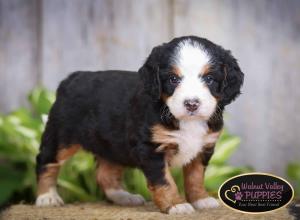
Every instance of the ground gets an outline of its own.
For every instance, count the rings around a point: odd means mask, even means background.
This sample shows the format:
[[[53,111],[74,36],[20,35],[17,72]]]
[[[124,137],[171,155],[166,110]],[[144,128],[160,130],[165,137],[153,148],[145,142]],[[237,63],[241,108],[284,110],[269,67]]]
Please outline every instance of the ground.
[[[187,219],[192,220],[217,220],[221,219],[240,220],[244,220],[253,219],[258,220],[262,219],[266,220],[270,219],[275,220],[293,219],[293,218],[285,207],[273,212],[261,214],[246,214],[234,211],[223,206],[219,207],[220,208],[199,211],[189,215],[168,215],[160,213],[153,203],[148,203],[144,206],[134,207],[122,207],[103,202],[98,203],[80,204],[69,204],[62,207],[46,208],[39,208],[32,205],[26,205],[22,204],[10,206],[0,214],[0,219],[6,220],[58,220],[62,219],[67,220],[99,220],[103,219],[129,220],[157,220],[161,219],[166,220],[174,220],[178,219],[183,220]]]

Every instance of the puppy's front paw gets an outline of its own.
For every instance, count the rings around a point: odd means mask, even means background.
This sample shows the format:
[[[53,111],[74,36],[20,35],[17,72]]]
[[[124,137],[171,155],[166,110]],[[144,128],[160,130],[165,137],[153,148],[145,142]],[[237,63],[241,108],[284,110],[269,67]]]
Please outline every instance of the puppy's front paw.
[[[214,208],[219,207],[219,203],[215,198],[211,197],[206,197],[208,198],[200,199],[192,203],[193,207],[197,209]]]
[[[124,190],[114,190],[110,189],[112,190],[107,190],[106,193],[107,198],[116,204],[126,206],[136,206],[143,205],[145,202],[145,200],[141,195],[137,194],[132,194]]]
[[[193,212],[194,212],[194,208],[188,203],[181,203],[183,204],[178,204],[173,206],[168,210],[168,214],[189,214]]]
[[[36,206],[60,206],[64,204],[63,200],[61,199],[56,190],[56,189],[53,188],[49,190],[49,192],[39,195],[37,199],[36,200]]]

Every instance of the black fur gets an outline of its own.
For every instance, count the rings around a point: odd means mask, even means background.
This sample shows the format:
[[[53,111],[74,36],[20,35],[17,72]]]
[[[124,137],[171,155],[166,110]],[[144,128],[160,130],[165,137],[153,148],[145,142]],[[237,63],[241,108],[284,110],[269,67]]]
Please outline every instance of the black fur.
[[[201,161],[202,164],[206,167],[208,164],[214,152],[215,146],[213,145],[214,146],[204,147],[200,155]]]
[[[223,125],[222,113],[224,106],[228,104],[239,95],[241,86],[243,82],[243,74],[240,70],[236,61],[229,52],[205,39],[192,36],[188,37],[176,38],[170,42],[154,48],[144,64],[138,72],[120,71],[76,72],[72,74],[61,83],[57,91],[57,98],[49,114],[49,120],[43,135],[39,154],[37,158],[37,175],[41,174],[48,163],[56,162],[56,154],[60,147],[67,147],[73,144],[79,144],[85,149],[99,156],[116,163],[126,166],[138,167],[143,171],[150,184],[164,184],[166,180],[164,178],[164,153],[154,152],[157,145],[151,142],[151,135],[150,128],[154,125],[159,123],[173,129],[177,129],[177,121],[170,113],[162,116],[162,110],[169,111],[161,96],[163,94],[171,96],[175,89],[168,81],[171,74],[170,60],[178,43],[185,39],[190,39],[194,42],[202,45],[214,59],[212,73],[214,81],[209,87],[211,93],[219,99],[218,108],[215,113],[208,122],[209,127],[214,131],[220,130]]]

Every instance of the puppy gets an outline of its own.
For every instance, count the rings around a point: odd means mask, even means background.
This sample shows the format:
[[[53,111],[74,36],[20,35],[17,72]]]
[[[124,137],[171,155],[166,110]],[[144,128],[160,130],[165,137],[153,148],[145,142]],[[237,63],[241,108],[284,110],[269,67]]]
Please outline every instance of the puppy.
[[[78,72],[72,74],[60,84],[57,90],[57,98],[50,112],[48,121],[41,141],[40,152],[37,157],[38,196],[36,202],[37,206],[54,206],[64,204],[56,190],[56,181],[61,165],[81,148],[93,153],[98,160],[97,181],[108,199],[119,205],[142,205],[145,201],[142,196],[130,193],[124,190],[121,183],[122,174],[125,167],[136,167],[142,170],[145,176],[154,202],[162,212],[171,214],[190,213],[196,209],[218,207],[218,201],[209,196],[204,187],[204,171],[214,151],[214,147],[223,126],[222,114],[224,107],[230,103],[239,95],[244,75],[241,71],[235,58],[228,51],[206,39],[193,36],[179,37],[154,48],[144,64],[137,72],[121,71]],[[175,183],[169,171],[170,166],[183,167],[186,200],[180,197]]]

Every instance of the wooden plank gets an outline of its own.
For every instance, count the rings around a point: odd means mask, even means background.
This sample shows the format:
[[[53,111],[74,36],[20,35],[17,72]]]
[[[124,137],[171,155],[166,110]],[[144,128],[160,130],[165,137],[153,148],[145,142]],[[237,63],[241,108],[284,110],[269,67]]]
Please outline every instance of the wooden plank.
[[[37,49],[37,22],[36,18],[37,8],[37,4],[35,0],[0,0],[0,95],[0,112],[7,112],[12,110],[21,105],[25,105],[28,91],[32,89],[37,79],[37,65],[36,61]]]
[[[51,89],[55,89],[60,81],[68,74],[73,71],[80,70],[126,69],[129,70],[137,70],[150,52],[153,46],[170,39],[170,30],[168,17],[169,13],[168,1],[152,0],[133,0],[125,1],[111,0],[87,1],[75,0],[72,1],[62,0],[43,1],[43,54],[42,63],[43,73],[42,80],[45,85]]]
[[[227,124],[232,132],[242,137],[242,146],[232,160],[233,164],[249,164],[253,166],[259,171],[271,172],[283,175],[287,163],[292,160],[300,159],[299,142],[298,138],[299,134],[300,117],[297,112],[300,108],[300,91],[298,87],[300,79],[299,68],[300,46],[299,42],[300,38],[300,2],[295,0],[286,2],[278,0],[268,1],[253,0],[227,1],[213,0],[209,1],[201,0],[175,0],[174,13],[174,34],[177,36],[193,34],[205,37],[224,46],[225,48],[230,49],[239,60],[240,65],[245,74],[245,83],[243,89],[243,94],[236,102],[229,106],[228,111],[229,118]]]

